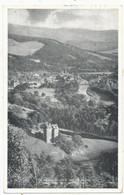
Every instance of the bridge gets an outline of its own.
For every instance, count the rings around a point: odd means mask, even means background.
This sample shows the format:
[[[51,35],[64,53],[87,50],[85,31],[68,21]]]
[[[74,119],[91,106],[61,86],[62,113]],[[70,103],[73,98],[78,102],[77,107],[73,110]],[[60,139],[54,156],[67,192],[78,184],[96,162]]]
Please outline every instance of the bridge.
[[[76,133],[72,130],[67,129],[59,128],[59,131],[65,133],[63,132],[67,133],[71,133],[70,134]]]
[[[84,131],[75,131],[67,129],[59,128],[60,133],[68,135],[79,135],[83,138],[96,139],[106,140],[111,141],[118,142],[118,139],[117,138],[113,138],[106,136],[99,136],[94,134],[88,133]]]
[[[95,75],[110,75],[114,72],[94,72],[96,71],[92,72],[88,71],[88,72],[83,71],[83,69],[81,69],[79,70],[84,72],[80,72],[79,75],[92,75],[90,74]]]

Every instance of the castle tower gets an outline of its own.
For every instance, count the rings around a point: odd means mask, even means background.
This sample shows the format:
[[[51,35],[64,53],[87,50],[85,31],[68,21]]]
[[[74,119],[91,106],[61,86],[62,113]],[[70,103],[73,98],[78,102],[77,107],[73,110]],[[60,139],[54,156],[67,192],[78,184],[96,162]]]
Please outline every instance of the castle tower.
[[[52,128],[51,124],[46,124],[44,130],[44,141],[47,143],[51,143],[52,139]]]
[[[58,136],[59,130],[58,126],[59,125],[56,124],[52,125],[52,126],[54,130],[54,138]]]
[[[54,143],[55,139],[58,135],[59,132],[58,125],[54,124],[56,125],[46,124],[45,123],[44,132],[44,141],[47,143]]]

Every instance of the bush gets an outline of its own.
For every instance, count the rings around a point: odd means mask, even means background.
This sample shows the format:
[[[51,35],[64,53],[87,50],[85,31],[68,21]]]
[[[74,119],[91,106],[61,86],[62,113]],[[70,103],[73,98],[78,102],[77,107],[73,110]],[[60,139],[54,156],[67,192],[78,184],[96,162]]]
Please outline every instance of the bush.
[[[74,135],[73,134],[72,141],[78,145],[79,146],[83,146],[84,145],[82,137],[79,135]]]
[[[96,167],[96,171],[97,169],[98,173],[103,173],[105,172],[111,175],[112,176],[117,177],[118,173],[118,154],[117,156],[118,152],[116,148],[115,150],[114,150],[110,152],[104,152],[98,157],[98,161]]]
[[[67,140],[63,135],[59,134],[59,135],[55,140],[56,145],[66,152],[68,154],[69,154],[74,150],[75,146],[75,144],[71,141]]]
[[[28,88],[29,88],[29,87],[28,83],[22,83],[24,84],[20,84],[16,86],[14,90],[24,91],[25,90]]]

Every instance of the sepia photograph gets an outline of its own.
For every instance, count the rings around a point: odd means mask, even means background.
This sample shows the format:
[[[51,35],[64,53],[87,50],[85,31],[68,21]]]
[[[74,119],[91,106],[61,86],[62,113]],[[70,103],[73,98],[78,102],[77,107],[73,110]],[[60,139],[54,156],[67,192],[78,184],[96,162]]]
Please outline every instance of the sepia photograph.
[[[7,8],[7,49],[6,53],[7,59],[7,134],[6,142],[7,146],[7,155],[6,159],[7,167],[7,182],[6,180],[8,190],[16,189],[20,190],[31,189],[35,190],[56,189],[71,189],[83,190],[90,189],[109,190],[117,190],[119,185],[119,137],[121,129],[119,122],[119,83],[120,77],[119,73],[120,67],[119,60],[119,8],[89,8],[71,7],[67,8],[63,7],[57,8],[37,8]]]

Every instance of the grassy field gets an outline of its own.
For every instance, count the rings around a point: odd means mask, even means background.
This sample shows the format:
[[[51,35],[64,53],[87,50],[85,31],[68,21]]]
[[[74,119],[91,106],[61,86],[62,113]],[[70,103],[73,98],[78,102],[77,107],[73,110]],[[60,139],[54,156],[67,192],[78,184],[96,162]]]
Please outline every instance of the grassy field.
[[[118,49],[112,49],[114,50],[103,51],[100,53],[110,54],[114,54],[112,55],[118,54]]]
[[[26,137],[28,138],[26,143],[26,147],[28,148],[31,153],[31,154],[35,154],[39,155],[43,152],[47,154],[52,156],[53,157],[55,161],[57,161],[65,157],[66,157],[66,156],[65,152],[51,144],[48,144],[41,140],[30,136]]]
[[[97,56],[98,57],[102,60],[110,60],[112,59],[104,56],[98,55],[100,54],[93,53],[88,51],[88,53],[94,55],[92,56]]]
[[[34,90],[35,91],[39,92],[40,97],[41,96],[43,92],[45,95],[43,98],[46,98],[44,97],[49,96],[52,102],[57,102],[58,100],[54,97],[55,93],[55,90],[52,88],[42,88],[38,89],[37,87],[37,89],[34,88],[30,89],[25,90],[30,93],[30,92],[34,94]]]
[[[88,160],[93,159],[100,155],[101,152],[106,151],[110,151],[116,148],[118,148],[118,143],[116,142],[108,141],[104,140],[94,139],[83,138],[84,145],[85,145],[89,146],[87,148],[81,147],[76,151],[73,152],[71,156],[73,160],[77,161]]]
[[[29,113],[33,112],[34,110],[27,108],[25,108],[25,107],[14,104],[9,104],[8,106],[8,110],[13,112],[13,113],[17,115],[15,116],[18,116],[20,118],[27,119]]]
[[[17,135],[21,132],[23,134],[23,138],[24,142],[22,142],[22,146],[23,146],[30,151],[31,155],[37,154],[39,157],[42,152],[43,152],[48,155],[52,156],[55,161],[61,160],[63,158],[67,156],[65,152],[57,147],[53,146],[55,145],[49,144],[48,144],[40,139],[39,139],[27,134],[24,129],[23,129],[10,125],[9,128],[12,129],[10,128],[14,129],[14,134],[18,134]]]
[[[15,41],[11,39],[9,39],[9,44],[8,49],[10,54],[12,54],[22,56],[32,55],[34,53],[38,50],[42,48],[44,45],[45,44],[36,41],[20,42]]]
[[[103,140],[95,139],[82,138],[84,143],[83,146],[79,147],[72,152],[69,156],[75,161],[79,161],[88,160],[94,159],[100,155],[100,153],[104,152],[105,151],[110,151],[114,149],[118,148],[118,143],[116,142]],[[18,134],[21,130],[24,137],[25,142],[23,143],[24,147],[25,147],[30,151],[32,155],[37,154],[39,157],[42,152],[43,152],[53,157],[54,160],[57,161],[68,156],[65,152],[58,147],[55,146],[51,144],[48,144],[40,139],[39,139],[27,134],[23,129],[11,126],[9,127],[12,128],[13,128],[15,132],[15,134]],[[71,137],[64,135],[66,140],[71,140]],[[86,146],[88,147],[85,147]]]

